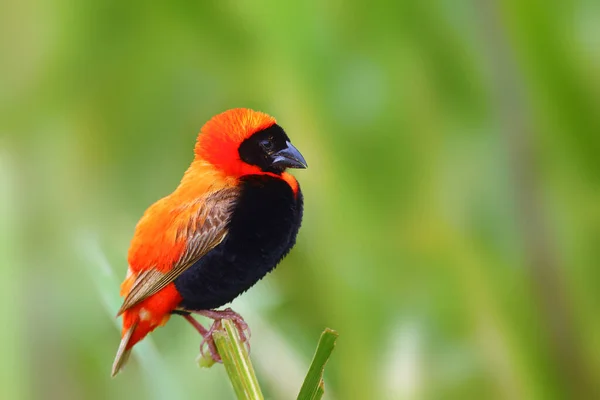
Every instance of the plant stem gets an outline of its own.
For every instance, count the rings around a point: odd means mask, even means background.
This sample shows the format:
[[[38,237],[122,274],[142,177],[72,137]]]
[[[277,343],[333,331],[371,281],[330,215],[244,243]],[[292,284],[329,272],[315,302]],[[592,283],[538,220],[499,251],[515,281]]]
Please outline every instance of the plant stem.
[[[245,346],[241,341],[237,333],[237,329],[230,320],[225,319],[221,321],[224,329],[216,331],[213,335],[214,340],[237,397],[238,399],[249,400],[263,400],[264,398],[261,391],[251,362]]]

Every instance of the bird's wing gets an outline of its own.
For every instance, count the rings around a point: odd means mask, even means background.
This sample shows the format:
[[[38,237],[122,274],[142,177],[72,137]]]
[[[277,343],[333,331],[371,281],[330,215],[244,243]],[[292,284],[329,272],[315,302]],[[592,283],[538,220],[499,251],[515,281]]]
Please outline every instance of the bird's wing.
[[[220,243],[226,237],[229,219],[238,194],[238,188],[231,187],[214,192],[199,200],[202,204],[195,215],[190,219],[188,224],[178,229],[178,235],[182,235],[187,238],[185,250],[171,270],[165,273],[154,268],[147,269],[139,273],[126,296],[117,316],[121,315],[125,311],[150,296],[158,292],[172,282],[188,268]]]

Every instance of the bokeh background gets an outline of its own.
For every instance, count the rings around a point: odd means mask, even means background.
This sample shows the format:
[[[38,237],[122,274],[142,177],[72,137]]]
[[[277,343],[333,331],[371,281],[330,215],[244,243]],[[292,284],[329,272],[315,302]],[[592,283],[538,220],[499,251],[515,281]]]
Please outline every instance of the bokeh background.
[[[114,314],[120,303],[117,287],[126,270],[126,253],[135,223],[149,204],[173,190],[190,161],[197,131],[212,115],[234,107],[251,107],[274,115],[309,161],[309,169],[295,172],[305,193],[306,212],[297,247],[279,268],[233,304],[252,326],[253,359],[265,394],[272,399],[294,399],[323,327],[338,329],[341,338],[325,373],[328,399],[424,399],[483,398],[516,399],[591,398],[599,394],[600,356],[600,3],[594,0],[416,1],[235,1],[150,3],[137,1],[5,0],[0,7],[0,288],[2,310],[0,385],[3,399],[233,399],[223,367],[201,370],[196,364],[199,336],[180,318],[175,318],[140,345],[124,373],[111,380],[110,367],[120,338]]]

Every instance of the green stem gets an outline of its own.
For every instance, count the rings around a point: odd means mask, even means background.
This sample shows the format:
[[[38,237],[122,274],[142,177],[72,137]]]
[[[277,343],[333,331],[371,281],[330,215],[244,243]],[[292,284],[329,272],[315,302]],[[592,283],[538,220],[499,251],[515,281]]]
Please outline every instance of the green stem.
[[[245,346],[241,341],[237,333],[236,326],[229,320],[225,319],[221,321],[224,329],[214,332],[213,337],[216,345],[235,392],[238,399],[249,400],[263,400],[264,398],[261,391],[251,362]]]

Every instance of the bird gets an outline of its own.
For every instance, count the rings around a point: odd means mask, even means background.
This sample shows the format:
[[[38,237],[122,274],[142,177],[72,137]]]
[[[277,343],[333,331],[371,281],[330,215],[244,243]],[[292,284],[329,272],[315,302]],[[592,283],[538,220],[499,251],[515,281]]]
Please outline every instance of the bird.
[[[243,341],[248,341],[245,332],[248,327],[241,316],[231,309],[216,310],[245,292],[275,268],[295,245],[303,214],[303,195],[297,179],[285,170],[289,168],[308,168],[305,159],[276,120],[268,114],[246,108],[234,108],[216,115],[206,122],[199,132],[194,149],[194,158],[175,190],[149,207],[138,222],[128,252],[128,269],[119,293],[124,299],[116,317],[122,316],[121,339],[112,368],[113,377],[124,367],[134,345],[155,329],[167,323],[171,315],[182,315],[202,335],[201,352],[205,343],[215,361],[221,361],[211,337],[224,317],[234,322]],[[206,329],[191,314],[202,315],[214,319],[213,327]]]

